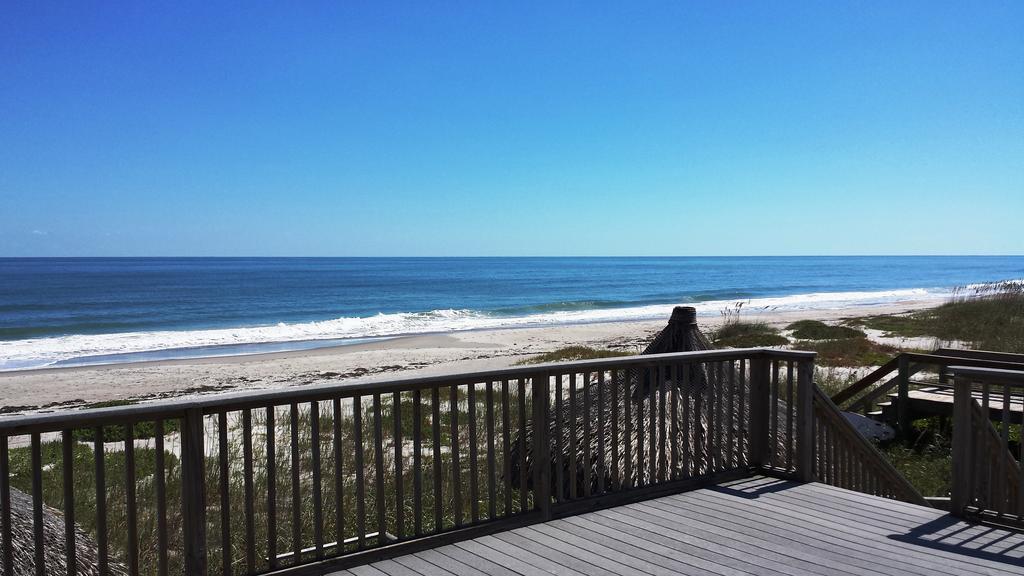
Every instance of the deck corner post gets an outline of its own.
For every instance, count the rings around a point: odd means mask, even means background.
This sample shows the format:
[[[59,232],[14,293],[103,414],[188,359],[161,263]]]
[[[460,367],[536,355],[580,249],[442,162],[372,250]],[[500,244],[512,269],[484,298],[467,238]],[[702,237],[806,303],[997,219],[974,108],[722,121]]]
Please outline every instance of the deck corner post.
[[[796,473],[800,480],[807,482],[815,481],[814,466],[815,460],[814,423],[813,400],[815,392],[815,386],[813,376],[813,360],[799,362],[798,367],[797,409],[796,414],[796,442],[797,452]]]
[[[749,465],[753,468],[762,468],[767,462],[769,429],[770,397],[770,379],[771,363],[768,357],[763,354],[751,359],[750,366],[750,394],[748,458]]]
[[[897,423],[900,436],[905,438],[910,431],[911,427],[911,422],[909,422],[909,392],[910,370],[910,358],[905,354],[900,354],[898,358],[898,386],[897,409]]]
[[[533,396],[533,410],[534,444],[532,448],[535,456],[534,461],[534,505],[541,513],[544,520],[552,519],[551,502],[551,469],[549,440],[550,418],[550,374],[545,372],[536,375],[532,378]]]
[[[952,473],[952,481],[950,505],[952,515],[963,516],[971,500],[972,455],[971,450],[973,432],[972,427],[972,382],[967,377],[955,376],[954,382],[953,440],[951,461]]]
[[[207,574],[206,535],[206,498],[204,464],[205,460],[203,412],[201,408],[190,408],[186,410],[181,429],[182,494],[185,570],[187,574],[201,576]]]

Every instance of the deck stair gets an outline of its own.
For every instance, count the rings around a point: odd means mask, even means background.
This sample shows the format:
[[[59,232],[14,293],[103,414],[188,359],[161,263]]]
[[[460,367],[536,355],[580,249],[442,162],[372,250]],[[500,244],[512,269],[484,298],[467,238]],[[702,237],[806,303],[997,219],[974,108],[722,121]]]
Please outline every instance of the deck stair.
[[[1024,370],[1024,355],[993,352],[940,348],[929,354],[901,353],[857,382],[832,396],[832,401],[844,411],[858,413],[892,425],[902,432],[908,432],[913,421],[920,418],[936,415],[952,416],[954,400],[953,386],[948,377],[949,366],[991,369]],[[1002,391],[988,391],[994,395],[987,403],[985,390],[977,389],[975,394],[982,405],[990,406],[988,411],[991,419],[1000,419],[1004,416]],[[1007,399],[1010,422],[1017,424],[1024,422],[1024,394],[1014,390]]]

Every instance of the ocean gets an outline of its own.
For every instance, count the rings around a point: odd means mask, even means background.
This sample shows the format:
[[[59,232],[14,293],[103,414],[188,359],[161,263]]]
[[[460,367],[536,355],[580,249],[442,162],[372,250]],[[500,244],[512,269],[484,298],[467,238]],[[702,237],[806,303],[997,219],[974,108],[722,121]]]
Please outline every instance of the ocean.
[[[956,286],[1024,278],[1024,256],[952,257],[698,257],[516,258],[50,258],[0,259],[0,370],[293,350],[404,335],[490,328],[666,318],[673,305],[694,305],[702,315],[715,315],[741,301],[745,310],[831,309],[914,300],[948,298]]]

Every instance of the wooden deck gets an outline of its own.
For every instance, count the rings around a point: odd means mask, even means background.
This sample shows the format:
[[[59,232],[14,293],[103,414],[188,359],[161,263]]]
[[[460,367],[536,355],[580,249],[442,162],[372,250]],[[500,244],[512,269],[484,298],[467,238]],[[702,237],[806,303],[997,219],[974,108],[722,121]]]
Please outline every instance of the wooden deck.
[[[540,574],[633,576],[681,574],[852,575],[937,575],[1024,574],[1024,534],[964,522],[939,511],[813,483],[803,484],[763,477],[755,477],[718,486],[574,516],[473,539],[334,573],[347,576],[517,575]]]

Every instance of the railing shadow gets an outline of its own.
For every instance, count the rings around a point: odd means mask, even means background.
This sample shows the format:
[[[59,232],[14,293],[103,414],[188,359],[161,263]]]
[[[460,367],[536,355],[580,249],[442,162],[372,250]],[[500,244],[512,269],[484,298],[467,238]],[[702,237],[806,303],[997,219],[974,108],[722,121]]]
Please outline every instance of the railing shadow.
[[[705,490],[746,499],[756,499],[765,494],[781,492],[796,488],[801,483],[786,480],[763,478],[758,478],[739,482],[735,482],[728,485],[722,485],[708,486]]]
[[[893,540],[931,549],[989,561],[1024,567],[1024,533],[985,525],[967,523],[951,515],[945,515],[934,520],[924,523],[904,534],[894,534],[887,536]]]

